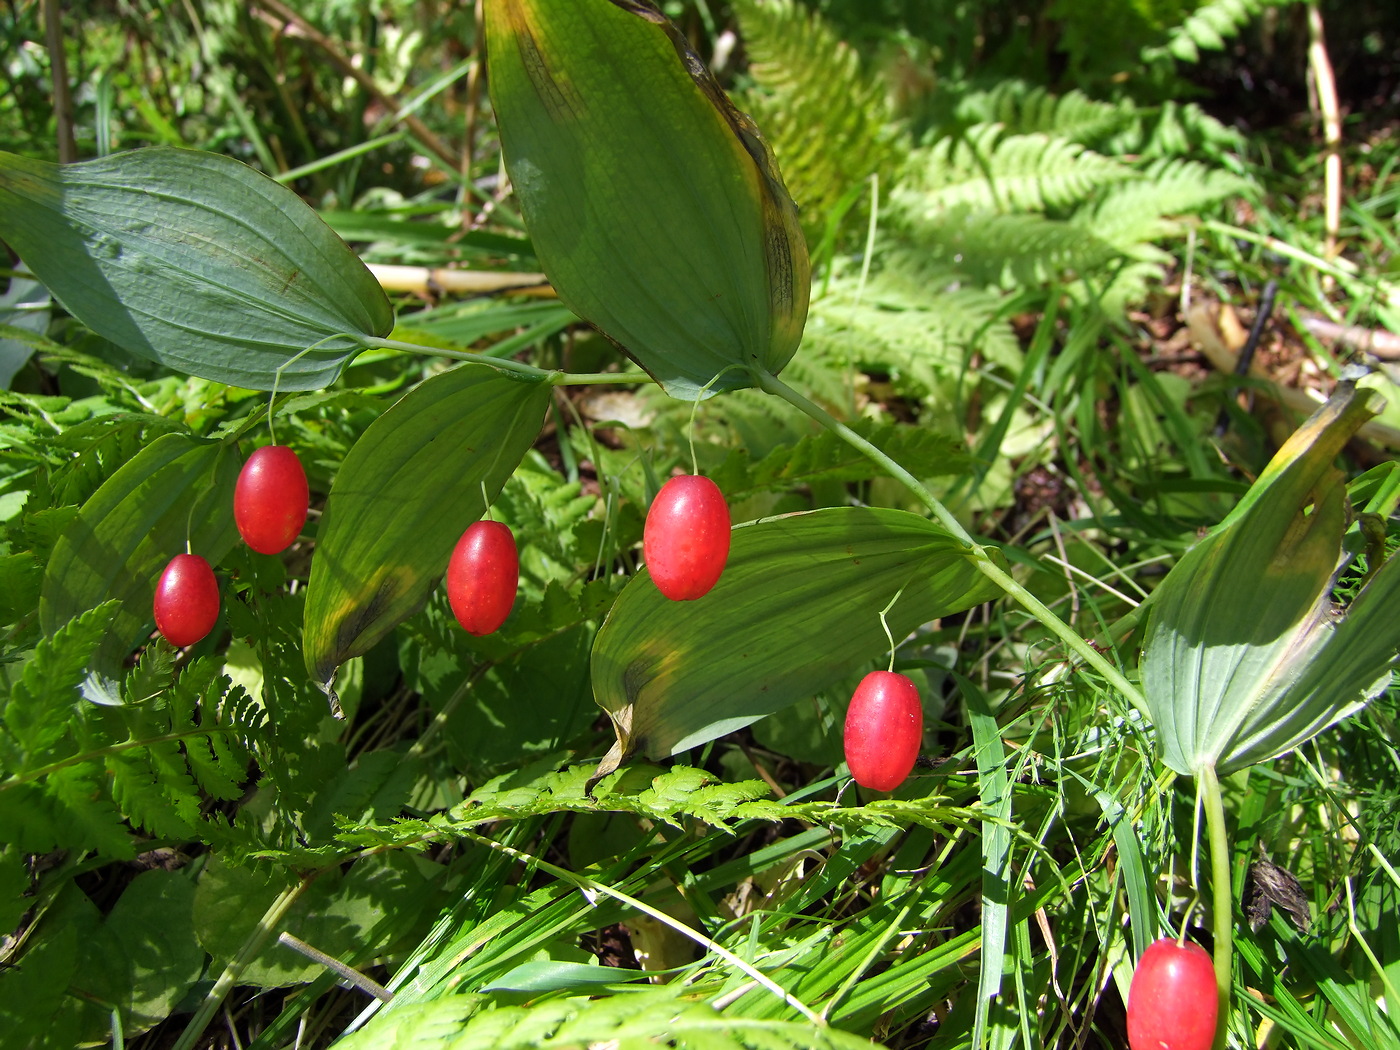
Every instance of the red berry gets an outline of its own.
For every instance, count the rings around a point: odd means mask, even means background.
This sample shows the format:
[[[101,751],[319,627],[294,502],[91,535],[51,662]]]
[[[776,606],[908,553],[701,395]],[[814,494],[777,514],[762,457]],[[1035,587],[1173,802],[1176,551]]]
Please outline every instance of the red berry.
[[[510,613],[516,596],[519,577],[519,559],[515,541],[510,528],[499,522],[482,520],[473,523],[460,538],[449,560],[446,576],[446,590],[451,608],[460,625],[472,635],[483,636],[498,630]]]
[[[161,634],[174,646],[181,647],[195,644],[209,634],[217,621],[220,605],[218,585],[212,569],[203,557],[186,553],[174,556],[163,571],[155,590],[153,609],[156,625]]]
[[[1194,943],[1178,944],[1173,938],[1156,940],[1144,951],[1131,981],[1127,1009],[1127,1032],[1131,1050],[1209,1050],[1215,1038],[1217,1022],[1218,996],[1213,963],[1206,951]]]
[[[257,449],[248,459],[241,470],[234,493],[234,518],[239,532],[249,547],[263,554],[279,554],[295,541],[306,519],[309,502],[309,491],[305,472],[296,454],[290,447],[273,445]]]
[[[892,791],[905,780],[914,766],[922,740],[922,706],[917,687],[907,676],[889,671],[875,671],[867,675],[858,686],[849,705],[844,728],[844,752],[851,774],[859,785],[875,790]]]
[[[663,486],[650,506],[645,523],[643,543],[644,561],[656,586],[665,597],[675,601],[698,599],[710,591],[721,576],[729,552],[731,523],[728,507],[718,486],[706,476],[685,475],[671,478]]]

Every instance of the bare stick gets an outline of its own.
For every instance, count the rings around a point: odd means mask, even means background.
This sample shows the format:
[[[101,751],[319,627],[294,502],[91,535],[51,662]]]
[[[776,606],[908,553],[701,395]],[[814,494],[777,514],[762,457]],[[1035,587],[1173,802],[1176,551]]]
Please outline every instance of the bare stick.
[[[59,162],[63,164],[72,163],[78,159],[73,127],[72,102],[68,81],[59,0],[44,0],[43,8],[46,42],[50,60]]]
[[[381,985],[339,960],[322,952],[284,930],[279,936],[279,942],[332,971],[361,991],[385,1003],[391,1002],[394,995]]]
[[[1323,23],[1319,4],[1315,1],[1308,4],[1309,48],[1309,70],[1315,86],[1325,142],[1327,147],[1324,172],[1325,226],[1326,236],[1324,254],[1330,260],[1337,254],[1341,203],[1341,125],[1335,77],[1326,48]]]

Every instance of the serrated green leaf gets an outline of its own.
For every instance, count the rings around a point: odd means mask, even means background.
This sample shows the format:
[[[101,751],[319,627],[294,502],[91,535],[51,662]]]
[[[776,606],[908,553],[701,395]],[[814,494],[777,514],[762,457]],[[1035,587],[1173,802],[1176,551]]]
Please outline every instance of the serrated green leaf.
[[[494,498],[537,437],[553,389],[546,383],[511,376],[486,366],[466,365],[426,380],[377,419],[350,451],[334,481],[321,524],[309,582],[304,617],[305,663],[317,683],[328,689],[339,664],[368,650],[423,603],[438,580],[461,533],[484,513],[483,497]]]
[[[753,1019],[718,1012],[710,1005],[678,998],[678,990],[665,989],[592,1000],[581,997],[547,1001],[526,1007],[484,1008],[476,997],[460,996],[388,1010],[340,1044],[345,1050],[400,1046],[434,1050],[583,1050],[604,1045],[621,1050],[654,1050],[660,1037],[675,1050],[869,1050],[878,1045],[842,1030],[800,1022]]]
[[[84,763],[54,770],[45,778],[44,787],[47,794],[60,805],[58,824],[64,844],[97,850],[107,857],[128,860],[136,855],[133,838],[118,808],[105,794],[95,763]]]
[[[350,249],[291,191],[228,156],[182,149],[150,148],[62,166],[0,152],[0,235],[72,314],[123,349],[195,376],[255,389],[306,390],[328,385],[368,336],[383,337],[392,329],[392,312],[382,288]]]
[[[238,539],[230,509],[240,463],[226,446],[180,434],[166,434],[154,441],[109,478],[81,509],[76,520],[60,535],[46,569],[39,608],[41,628],[50,635],[71,618],[112,598],[122,603],[111,629],[92,660],[94,668],[114,674],[151,618],[151,604],[157,579],[170,558],[185,550],[187,538],[193,552],[216,565]]]
[[[16,766],[25,758],[42,753],[66,733],[93,653],[110,633],[112,621],[118,610],[114,604],[108,603],[82,613],[56,630],[51,638],[40,640],[0,712],[7,752],[12,743],[28,755],[6,755],[7,763]]]
[[[396,750],[378,750],[364,753],[353,764],[341,769],[333,779],[316,793],[302,819],[302,828],[307,837],[314,840],[333,831],[335,814],[358,818],[365,815],[387,819],[399,813],[412,790],[419,769],[416,763],[406,761],[403,754]]]
[[[485,7],[491,92],[507,166],[538,257],[564,303],[615,341],[674,396],[689,399],[729,366],[741,366],[718,381],[713,390],[750,386],[753,369],[777,373],[796,351],[808,307],[810,268],[796,213],[768,149],[750,120],[733,107],[681,33],[650,4],[586,0],[565,4],[528,0],[490,0]]]
[[[997,590],[974,567],[961,544],[924,517],[902,511],[860,508],[834,508],[736,527],[727,565],[717,586],[698,602],[671,602],[660,595],[644,570],[628,585],[611,610],[592,651],[594,695],[613,720],[619,741],[598,770],[605,773],[629,754],[664,756],[701,744],[847,678],[889,647],[878,613],[903,588],[887,619],[896,640],[931,620],[994,598]]]

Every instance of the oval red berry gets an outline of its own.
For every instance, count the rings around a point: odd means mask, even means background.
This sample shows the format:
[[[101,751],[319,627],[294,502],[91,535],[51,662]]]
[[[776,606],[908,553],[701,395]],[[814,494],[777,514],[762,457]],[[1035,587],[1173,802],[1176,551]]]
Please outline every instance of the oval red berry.
[[[250,548],[264,554],[279,554],[295,541],[305,523],[309,502],[309,488],[304,470],[295,452],[288,446],[266,446],[255,451],[244,465],[237,481],[234,496],[234,517],[239,533]]]
[[[664,484],[649,508],[644,528],[643,557],[653,582],[666,598],[677,601],[698,599],[710,591],[722,574],[730,548],[730,514],[722,492],[710,478],[697,475],[673,477]]]
[[[218,586],[213,570],[203,557],[191,554],[179,554],[172,558],[162,573],[155,590],[153,609],[157,629],[173,646],[182,647],[194,644],[208,635],[217,621],[220,605]]]
[[[1193,943],[1178,944],[1174,939],[1164,938],[1153,943],[1144,952],[1131,980],[1127,1009],[1127,1032],[1131,1050],[1209,1050],[1215,1039],[1218,1008],[1218,995],[1212,958],[1204,949]]]
[[[458,541],[449,561],[446,576],[446,591],[454,615],[464,629],[475,636],[487,635],[499,629],[511,612],[518,587],[519,573],[518,550],[511,530],[504,524],[492,521],[478,521],[469,527]]]
[[[875,671],[867,675],[858,686],[849,705],[844,728],[844,752],[852,777],[863,787],[881,791],[892,791],[907,778],[917,758],[922,741],[922,705],[916,684],[904,675],[887,671]]]

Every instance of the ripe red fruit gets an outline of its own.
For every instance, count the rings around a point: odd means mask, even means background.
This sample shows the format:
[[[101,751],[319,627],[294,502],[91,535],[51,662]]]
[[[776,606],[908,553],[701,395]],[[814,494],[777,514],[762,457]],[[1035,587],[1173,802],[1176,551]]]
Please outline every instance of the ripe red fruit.
[[[723,572],[730,546],[730,514],[722,492],[709,478],[697,474],[672,477],[662,487],[649,508],[644,528],[643,557],[653,581],[664,596],[674,601],[698,599],[711,590]]]
[[[509,527],[499,522],[482,520],[472,524],[460,538],[449,560],[446,576],[446,589],[450,605],[457,620],[466,631],[476,636],[491,634],[503,624],[511,611],[518,587],[519,561],[515,540]]]
[[[917,686],[905,675],[887,671],[874,671],[867,675],[858,686],[849,705],[844,728],[844,752],[852,777],[863,787],[881,791],[892,791],[905,780],[914,766],[922,740],[922,706]]]
[[[1193,943],[1178,944],[1173,938],[1163,938],[1150,945],[1140,959],[1130,986],[1127,1009],[1127,1032],[1131,1050],[1210,1050],[1216,1034],[1218,1003],[1217,987],[1212,960],[1204,949]]]
[[[153,609],[156,625],[161,634],[174,646],[181,647],[195,644],[209,634],[218,619],[220,604],[217,580],[208,562],[201,556],[185,553],[174,556],[163,571],[154,594]]]
[[[295,541],[306,519],[309,502],[309,491],[305,472],[296,454],[290,447],[273,445],[257,449],[248,459],[241,470],[234,492],[234,518],[239,532],[250,548],[264,554],[279,554]]]

